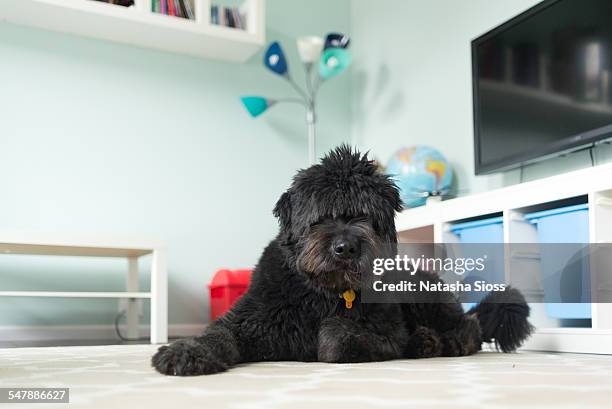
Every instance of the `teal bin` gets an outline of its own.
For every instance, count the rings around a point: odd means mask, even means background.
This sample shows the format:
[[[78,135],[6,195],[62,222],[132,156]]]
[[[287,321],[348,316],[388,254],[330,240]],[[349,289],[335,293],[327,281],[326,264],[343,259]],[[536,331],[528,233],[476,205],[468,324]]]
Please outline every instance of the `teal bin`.
[[[588,257],[581,257],[584,247],[582,243],[589,243],[588,218],[588,204],[580,204],[526,214],[525,219],[536,226],[540,243],[576,243],[575,247],[571,246],[541,246],[541,264],[544,292],[544,301],[555,300],[546,305],[547,314],[552,318],[565,319],[591,319],[591,290]],[[580,303],[573,302],[561,303],[564,298],[572,300],[580,300]]]
[[[455,224],[449,228],[459,239],[460,243],[468,244],[481,243],[485,244],[496,243],[503,243],[503,221],[502,216]],[[482,280],[494,283],[505,283],[504,276],[503,248],[499,247],[500,254],[493,255],[494,265],[489,265],[486,276],[480,277],[478,276],[466,277],[465,282],[473,282],[477,280]],[[463,303],[464,310],[468,310],[477,304],[476,302],[471,302],[467,303]],[[465,254],[466,257],[478,257],[483,256],[480,254]],[[470,245],[464,248],[469,251]]]
[[[451,225],[451,231],[458,236],[461,243],[503,243],[503,227],[502,217],[495,217]]]

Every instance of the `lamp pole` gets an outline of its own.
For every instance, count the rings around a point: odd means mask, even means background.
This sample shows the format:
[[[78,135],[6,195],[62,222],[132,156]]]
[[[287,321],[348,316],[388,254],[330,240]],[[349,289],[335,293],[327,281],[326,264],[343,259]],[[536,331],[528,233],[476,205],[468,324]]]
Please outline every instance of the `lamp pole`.
[[[315,98],[317,89],[312,86],[311,72],[312,63],[304,63],[304,66],[306,74],[307,91],[304,91],[293,79],[289,74],[285,74],[286,79],[302,98],[304,106],[306,110],[306,121],[308,133],[308,153],[309,165],[314,165],[316,158],[316,131]]]
[[[313,165],[315,163],[316,153],[316,134],[315,119],[316,121],[314,103],[307,104],[306,113],[306,120],[308,131],[308,151],[309,165]]]

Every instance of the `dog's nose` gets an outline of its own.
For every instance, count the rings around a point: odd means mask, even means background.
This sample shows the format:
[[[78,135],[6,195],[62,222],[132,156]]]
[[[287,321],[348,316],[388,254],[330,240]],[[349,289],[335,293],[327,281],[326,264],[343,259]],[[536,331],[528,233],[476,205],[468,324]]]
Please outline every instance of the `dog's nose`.
[[[358,257],[360,252],[359,245],[356,240],[351,240],[344,238],[335,241],[333,245],[333,250],[334,254],[338,257],[345,258],[353,258]]]

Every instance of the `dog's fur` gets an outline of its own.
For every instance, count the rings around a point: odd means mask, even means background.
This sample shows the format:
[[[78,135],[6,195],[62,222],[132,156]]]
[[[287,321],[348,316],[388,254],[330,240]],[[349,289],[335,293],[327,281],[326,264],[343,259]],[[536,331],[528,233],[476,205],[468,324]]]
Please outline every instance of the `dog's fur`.
[[[492,295],[466,314],[452,294],[445,294],[440,303],[398,304],[361,303],[359,291],[352,308],[348,310],[339,294],[349,288],[358,289],[361,278],[374,257],[384,256],[385,249],[394,248],[397,242],[394,218],[401,205],[397,189],[390,179],[377,171],[373,163],[347,146],[341,146],[324,157],[321,163],[298,172],[292,185],[278,200],[274,212],[280,223],[280,232],[264,251],[254,272],[248,292],[223,316],[211,324],[201,336],[177,341],[167,346],[162,346],[152,359],[153,366],[163,374],[184,376],[219,373],[239,363],[283,360],[337,362],[361,362],[408,358],[470,355],[480,350],[482,342],[495,342],[504,353],[516,349],[532,331],[527,319],[530,309],[518,291],[509,289],[500,294]],[[347,247],[338,247],[339,239]],[[431,273],[427,279],[437,280]]]

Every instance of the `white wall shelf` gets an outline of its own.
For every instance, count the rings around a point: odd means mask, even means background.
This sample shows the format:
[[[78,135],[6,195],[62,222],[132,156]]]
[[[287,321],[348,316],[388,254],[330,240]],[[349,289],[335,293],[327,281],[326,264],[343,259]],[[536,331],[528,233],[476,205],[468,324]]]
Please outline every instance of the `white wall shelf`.
[[[210,14],[211,0],[195,0],[195,20],[191,20],[152,12],[151,0],[135,0],[135,6],[129,8],[90,0],[3,0],[0,6],[0,20],[55,31],[177,53],[233,62],[244,62],[260,49],[265,44],[265,0],[244,0],[241,9],[246,16],[246,30],[214,25],[210,23]]]
[[[538,241],[534,230],[526,228],[527,224],[523,219],[524,213],[545,209],[568,199],[589,204],[589,243],[612,243],[612,164],[606,164],[534,181],[440,202],[433,202],[421,207],[405,210],[397,215],[396,220],[399,241],[406,243],[448,243],[456,240],[450,231],[450,226],[454,223],[468,219],[485,217],[490,215],[501,216],[503,221],[504,243],[533,243]],[[532,320],[537,328],[535,335],[525,345],[525,349],[571,352],[612,354],[612,303],[591,303],[592,319],[588,328],[555,326],[557,322],[546,318],[544,311],[544,304],[532,304]],[[605,287],[612,282],[612,271],[607,283],[599,283]],[[600,288],[593,288],[593,291],[605,291]]]

